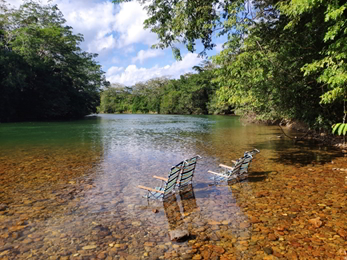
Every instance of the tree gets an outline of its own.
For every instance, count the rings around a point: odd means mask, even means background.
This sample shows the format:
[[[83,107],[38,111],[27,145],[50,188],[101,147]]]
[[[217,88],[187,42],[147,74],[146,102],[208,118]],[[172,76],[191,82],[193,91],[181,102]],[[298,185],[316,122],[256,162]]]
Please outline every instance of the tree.
[[[321,0],[317,1],[312,1],[304,0],[299,2],[295,1],[283,2],[279,4],[279,9],[291,19],[285,28],[292,31],[298,26],[296,25],[309,15],[310,19],[306,23],[308,29],[313,30],[322,27],[324,28],[324,37],[321,41],[325,44],[319,49],[320,57],[307,63],[301,68],[305,76],[314,74],[318,74],[317,82],[321,84],[322,92],[320,103],[326,105],[337,104],[343,104],[343,123],[337,125],[333,128],[333,132],[339,128],[339,134],[343,133],[345,135],[347,129],[345,126],[346,110],[345,105],[347,85],[347,67],[346,63],[347,59],[347,3],[344,1],[325,1]],[[320,20],[316,18],[320,16]],[[340,130],[345,128],[346,130]]]
[[[213,81],[219,88],[209,103],[209,108],[217,112],[234,108],[240,114],[252,115],[254,118],[267,121],[274,121],[284,119],[296,119],[303,121],[316,128],[325,128],[347,114],[340,110],[346,99],[346,84],[347,76],[346,67],[347,41],[346,2],[341,0],[317,1],[278,0],[230,1],[214,0],[210,1],[176,0],[153,1],[141,0],[148,12],[149,17],[145,22],[145,27],[158,34],[159,43],[152,47],[159,48],[172,47],[176,57],[181,58],[176,44],[184,43],[189,52],[195,51],[196,42],[200,40],[203,45],[202,55],[206,55],[206,51],[214,47],[214,36],[227,35],[223,51],[211,59],[217,66]],[[173,100],[180,95],[178,89],[176,94],[171,93],[165,100]],[[186,101],[184,107],[189,110],[193,107]],[[185,86],[186,79],[182,78],[180,85]],[[190,99],[187,91],[182,91],[186,94],[185,101]],[[118,0],[117,3],[129,0]]]
[[[112,85],[106,88],[101,94],[101,101],[99,109],[99,112],[104,113],[122,113],[131,111],[131,104],[133,100],[133,97],[131,96],[132,90],[132,88],[128,88],[120,84],[112,84]]]
[[[0,116],[0,121],[58,119],[77,118],[95,112],[100,100],[100,88],[109,84],[105,79],[104,73],[94,59],[97,55],[81,51],[79,45],[83,40],[82,34],[74,35],[71,27],[65,25],[66,21],[56,5],[41,5],[33,1],[28,1],[17,10],[13,9],[8,10],[4,9],[1,15],[1,29],[2,36],[0,45],[1,49],[0,66],[5,69],[0,78],[2,89],[8,95],[2,96],[2,111],[8,110],[6,106],[10,106],[12,112],[10,118],[4,111]],[[18,68],[10,72],[6,66],[7,62]]]
[[[206,51],[215,48],[212,38],[214,33],[218,33],[219,35],[230,34],[235,27],[231,20],[235,19],[240,20],[246,19],[245,14],[245,2],[240,0],[231,1],[211,0],[190,1],[180,0],[171,1],[169,0],[157,1],[139,0],[139,2],[143,3],[148,13],[149,17],[145,22],[144,26],[158,35],[159,42],[152,47],[164,49],[168,47],[172,48],[174,54],[177,59],[181,59],[180,50],[175,46],[182,42],[190,52],[196,51],[196,44],[197,40],[201,41],[203,45],[203,50],[199,53],[206,56]],[[130,2],[132,0],[113,0],[114,3]],[[238,12],[236,14],[234,10]]]

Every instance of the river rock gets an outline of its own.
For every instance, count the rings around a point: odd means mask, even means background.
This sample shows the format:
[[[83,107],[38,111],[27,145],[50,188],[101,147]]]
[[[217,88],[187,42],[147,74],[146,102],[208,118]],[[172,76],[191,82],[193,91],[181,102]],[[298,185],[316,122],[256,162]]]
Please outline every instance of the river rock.
[[[346,240],[347,238],[347,231],[346,231],[342,229],[338,230],[337,232],[340,236]]]
[[[85,250],[89,250],[97,248],[97,246],[95,245],[87,245],[89,246],[85,246],[81,249]]]
[[[181,230],[177,229],[179,230],[173,230],[169,232],[170,240],[173,241],[181,241],[189,237],[189,232],[186,230]]]
[[[321,227],[323,223],[318,216],[317,218],[311,219],[307,222],[311,223],[315,228],[317,228]]]
[[[7,209],[7,205],[5,204],[0,203],[0,211],[3,211]]]
[[[273,253],[273,249],[270,247],[265,247],[264,250],[265,253],[269,255],[271,255]]]

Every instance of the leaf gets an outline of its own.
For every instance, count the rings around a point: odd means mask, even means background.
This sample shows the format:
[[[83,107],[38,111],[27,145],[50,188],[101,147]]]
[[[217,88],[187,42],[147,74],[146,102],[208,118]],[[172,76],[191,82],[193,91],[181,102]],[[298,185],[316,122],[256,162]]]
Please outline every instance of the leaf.
[[[344,130],[345,124],[341,124],[338,129],[338,135],[341,135],[343,128]]]
[[[334,134],[337,129],[342,123],[339,123],[335,124],[331,127],[333,128],[332,133]]]
[[[177,61],[181,61],[182,59],[180,51],[177,47],[172,47],[172,52],[174,57]]]
[[[347,131],[347,124],[345,124],[343,131],[343,135],[345,136]]]

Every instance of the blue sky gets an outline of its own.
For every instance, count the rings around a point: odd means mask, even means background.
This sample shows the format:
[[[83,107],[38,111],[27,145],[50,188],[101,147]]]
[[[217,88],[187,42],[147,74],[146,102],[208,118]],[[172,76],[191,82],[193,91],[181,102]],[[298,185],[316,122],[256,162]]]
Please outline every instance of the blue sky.
[[[83,50],[90,52],[100,54],[97,59],[102,66],[108,80],[112,83],[119,83],[129,86],[139,82],[148,80],[155,77],[166,76],[173,78],[177,78],[181,75],[192,71],[192,67],[200,63],[202,59],[197,57],[197,53],[189,53],[181,46],[183,60],[178,62],[174,60],[171,49],[159,50],[151,49],[151,45],[157,43],[157,36],[148,30],[143,30],[143,22],[147,17],[147,13],[137,1],[117,5],[112,3],[111,0],[53,0],[52,3],[57,5],[64,15],[68,25],[73,27],[74,33],[79,33],[83,34],[85,40],[81,46]],[[221,50],[221,40],[216,39],[217,46],[215,50],[209,52],[208,55],[213,55]],[[22,0],[6,0],[12,5],[19,6]],[[42,3],[47,3],[47,0],[41,0]]]

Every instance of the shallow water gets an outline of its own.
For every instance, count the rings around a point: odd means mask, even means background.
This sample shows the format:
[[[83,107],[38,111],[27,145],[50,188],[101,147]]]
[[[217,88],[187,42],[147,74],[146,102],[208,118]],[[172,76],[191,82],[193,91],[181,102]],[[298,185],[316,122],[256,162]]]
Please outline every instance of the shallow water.
[[[298,142],[278,137],[281,133],[280,128],[257,125],[243,125],[238,117],[220,116],[117,115],[100,115],[83,120],[70,122],[1,124],[0,130],[0,259],[340,259],[346,260],[347,237],[346,190],[347,163],[341,151],[307,142]],[[146,191],[138,189],[137,184],[154,188],[161,182],[150,176],[156,175],[165,177],[172,165],[198,154],[203,158],[197,162],[192,188],[178,192],[166,202],[148,201],[144,198]],[[250,167],[248,179],[240,183],[214,182],[207,170],[218,171],[220,163],[229,164],[254,147],[260,150]],[[190,238],[182,242],[171,242],[168,233],[173,230],[187,230],[190,234]],[[291,136],[300,134],[286,130]]]

